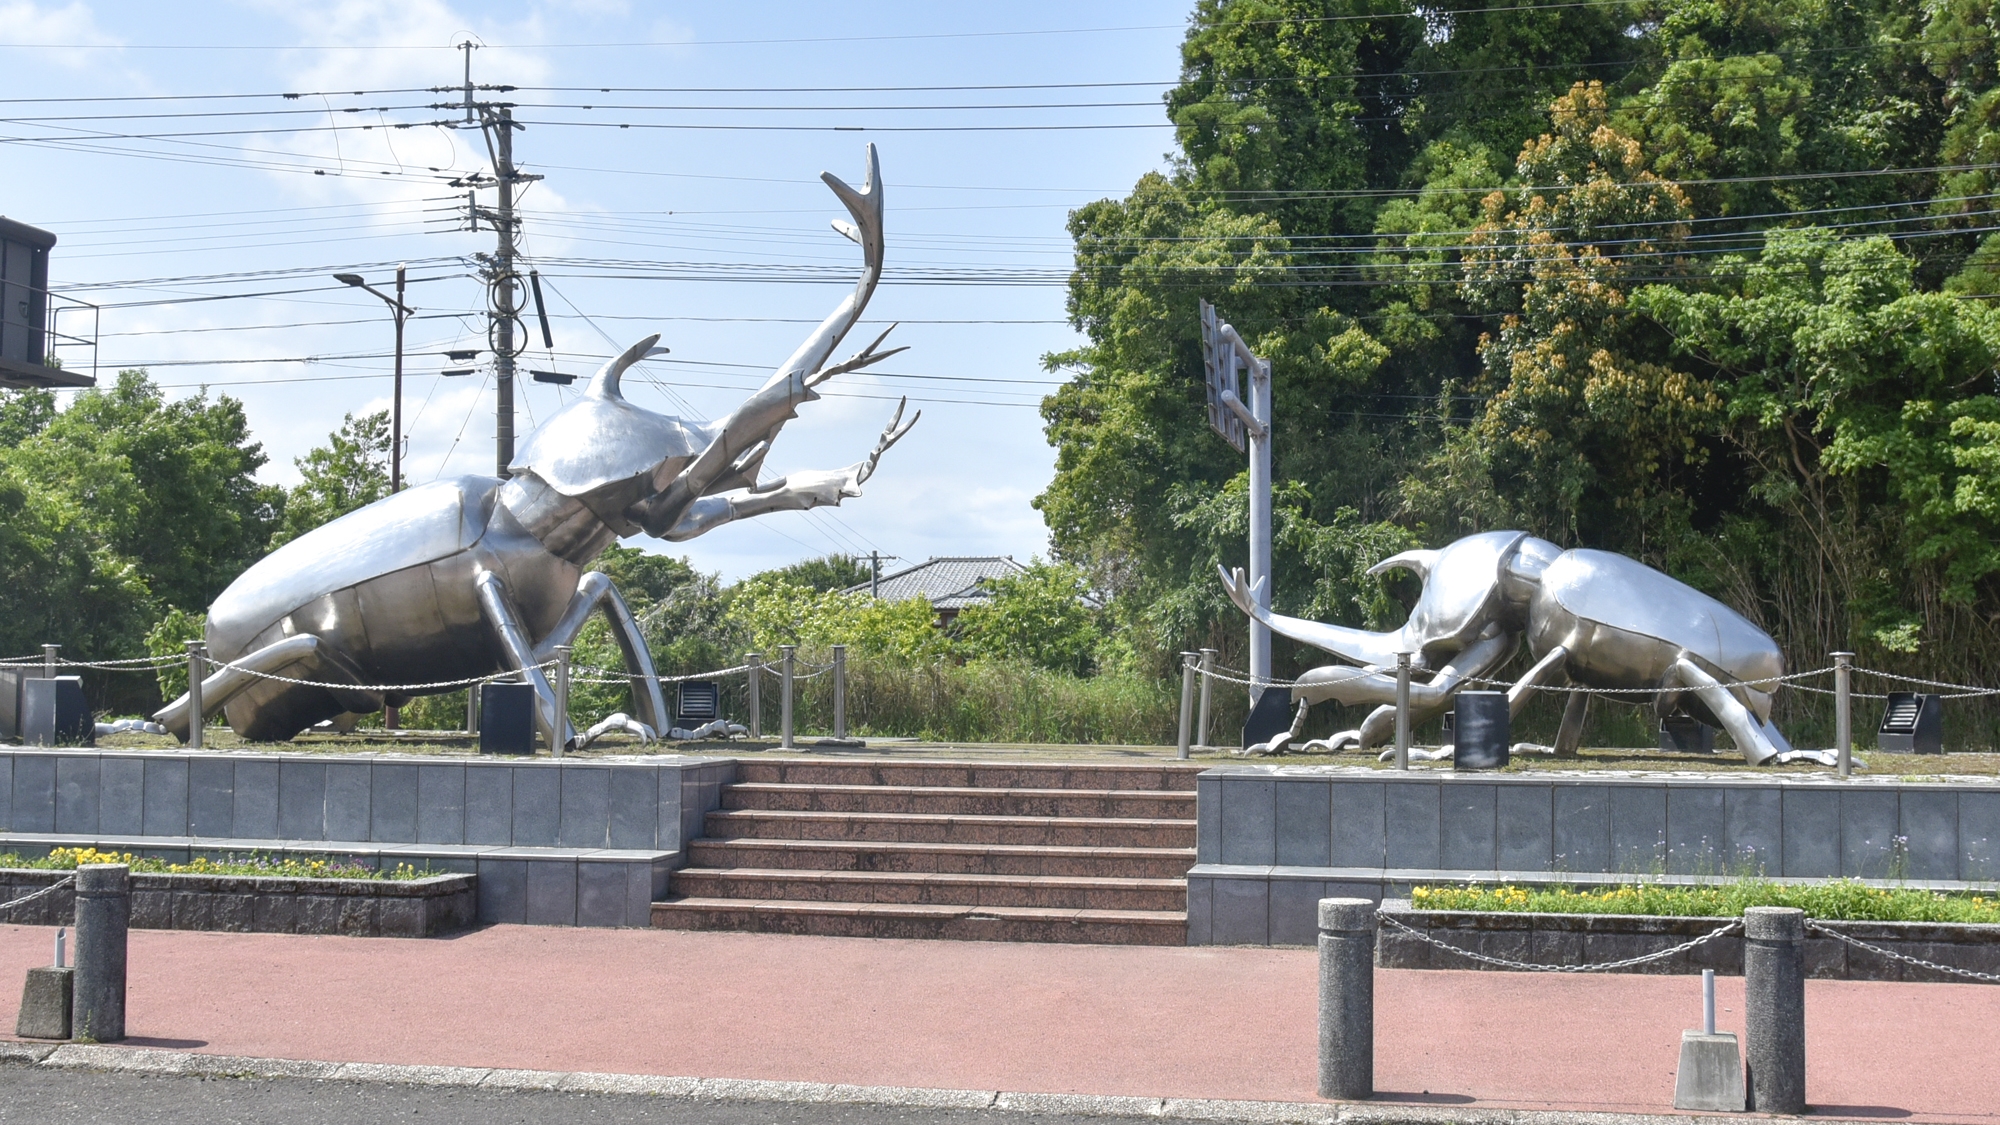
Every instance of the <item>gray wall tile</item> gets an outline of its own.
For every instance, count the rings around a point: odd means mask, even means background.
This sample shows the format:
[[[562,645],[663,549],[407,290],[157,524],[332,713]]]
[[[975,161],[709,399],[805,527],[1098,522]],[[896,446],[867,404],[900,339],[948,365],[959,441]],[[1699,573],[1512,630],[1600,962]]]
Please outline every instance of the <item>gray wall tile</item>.
[[[1730,871],[1757,875],[1776,876],[1782,865],[1783,837],[1783,791],[1775,786],[1743,786],[1726,789],[1725,812]]]
[[[108,834],[137,835],[144,833],[144,760],[135,758],[104,757],[100,759],[98,831]]]
[[[1869,878],[1891,878],[1898,831],[1898,794],[1892,791],[1870,790],[1846,790],[1841,793],[1841,874]]]
[[[512,845],[514,766],[474,763],[465,767],[465,844]]]
[[[327,766],[326,762],[285,760],[280,763],[279,784],[278,836],[290,840],[327,840],[326,810]]]
[[[1616,872],[1612,849],[1612,788],[1602,785],[1576,785],[1557,782],[1552,785],[1553,813],[1553,870],[1576,873]]]
[[[1899,793],[1901,835],[1904,839],[1906,861],[1903,875],[1912,879],[1957,879],[1958,793],[1945,790],[1907,790]]]
[[[2000,792],[1961,792],[1959,796],[1958,814],[1960,871],[1958,878],[1969,880],[2000,880]]]
[[[1279,778],[1276,783],[1274,801],[1275,847],[1275,864],[1325,867],[1331,863],[1330,786],[1326,778]]]
[[[1385,784],[1385,866],[1391,868],[1435,868],[1439,866],[1439,783],[1427,780],[1419,782],[1401,782]]]
[[[1275,784],[1272,779],[1260,777],[1232,777],[1224,779],[1221,789],[1221,862],[1227,864],[1271,865],[1275,860]]]
[[[652,888],[652,871],[659,864],[648,862],[622,865],[627,877],[625,916],[622,925],[630,927],[648,927],[651,921],[651,905],[655,898]]]
[[[628,868],[642,865],[624,861],[578,861],[576,868],[576,884],[575,925],[596,927],[619,927],[627,924]]]
[[[1378,903],[1385,897],[1384,886],[1381,882],[1356,882],[1330,881],[1324,884],[1323,897],[1342,897],[1366,899]]]
[[[235,763],[234,778],[232,824],[229,836],[239,839],[276,839],[278,828],[279,765],[277,761],[240,760]]]
[[[1841,875],[1840,792],[1831,788],[1787,789],[1783,796],[1783,866],[1773,874],[1794,878],[1806,877],[1829,878]]]
[[[1439,785],[1440,819],[1439,867],[1458,870],[1494,870],[1496,856],[1496,817],[1497,799],[1494,785],[1459,782],[1454,780]]]
[[[1317,945],[1317,903],[1326,894],[1324,881],[1273,878],[1269,885],[1270,945]]]
[[[558,844],[565,847],[605,848],[609,837],[609,795],[610,769],[600,766],[575,766],[566,764],[560,769],[561,801]]]
[[[1221,781],[1218,777],[1198,776],[1196,782],[1197,804],[1197,863],[1221,863],[1221,848],[1220,815],[1221,807]]]
[[[1552,869],[1553,853],[1553,787],[1543,784],[1496,785],[1496,848],[1495,865],[1499,870],[1520,871],[1547,871]]]
[[[1187,878],[1188,912],[1188,944],[1192,946],[1213,944],[1211,925],[1211,907],[1213,882],[1210,878],[1191,875]]]
[[[678,851],[683,848],[681,805],[682,798],[681,771],[673,768],[664,768],[658,771],[657,786],[658,803],[657,812],[656,845],[663,850]]]
[[[641,766],[619,766],[610,769],[609,817],[609,847],[620,849],[651,849],[656,848],[658,788],[661,771],[657,768]]]
[[[327,839],[339,841],[366,841],[370,839],[372,763],[366,762],[328,762],[325,785],[325,826]]]
[[[1229,945],[1240,944],[1264,945],[1269,943],[1269,922],[1268,881],[1263,878],[1220,878],[1213,880],[1211,910],[1211,940],[1213,944]]]
[[[1644,873],[1662,869],[1665,863],[1666,824],[1666,788],[1662,786],[1620,786],[1611,787],[1612,871],[1620,873]]]
[[[1672,786],[1667,788],[1668,838],[1667,870],[1677,874],[1721,874],[1729,870],[1726,794],[1722,786]]]
[[[466,793],[465,788],[466,765],[454,764],[425,764],[418,767],[417,841],[424,843],[459,844],[464,842]]]
[[[0,830],[13,830],[12,817],[12,799],[14,755],[0,755]]]
[[[12,781],[12,831],[50,833],[55,830],[56,759],[50,755],[16,755]]]
[[[1336,777],[1331,786],[1331,867],[1380,867],[1384,865],[1385,849],[1385,784],[1378,782],[1358,782]]]
[[[477,909],[479,921],[483,923],[524,923],[527,919],[527,863],[522,859],[481,857],[478,861]]]
[[[379,842],[412,843],[417,841],[418,780],[416,765],[376,761],[372,764],[370,804],[370,840]]]
[[[235,763],[227,758],[194,757],[189,760],[189,836],[210,838],[226,838],[231,836],[234,816],[233,777]]]
[[[184,758],[148,758],[143,764],[143,833],[152,836],[189,836],[189,788],[190,762]]]
[[[98,831],[99,796],[101,763],[97,755],[62,755],[56,759],[56,802],[55,831],[59,833],[93,834]]]
[[[530,924],[553,925],[577,925],[578,862],[573,859],[554,859],[530,858],[527,862],[527,894],[526,921]]]
[[[559,768],[523,765],[513,768],[513,843],[518,846],[553,846],[557,839],[560,811]]]

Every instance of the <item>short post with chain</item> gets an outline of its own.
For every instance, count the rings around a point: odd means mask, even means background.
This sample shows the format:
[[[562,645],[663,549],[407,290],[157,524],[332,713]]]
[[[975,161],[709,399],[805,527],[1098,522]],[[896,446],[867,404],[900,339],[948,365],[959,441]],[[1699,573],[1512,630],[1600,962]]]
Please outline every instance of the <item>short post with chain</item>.
[[[203,692],[203,681],[205,677],[203,642],[195,640],[186,641],[187,659],[189,722],[188,748],[198,750],[203,748],[203,727],[205,722]]]

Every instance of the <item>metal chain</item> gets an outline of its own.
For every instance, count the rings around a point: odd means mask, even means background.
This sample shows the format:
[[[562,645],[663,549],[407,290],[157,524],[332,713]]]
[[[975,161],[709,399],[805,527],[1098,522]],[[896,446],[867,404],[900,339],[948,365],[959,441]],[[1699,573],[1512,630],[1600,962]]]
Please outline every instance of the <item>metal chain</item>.
[[[1381,921],[1434,946],[1473,960],[1508,969],[1524,971],[1577,973],[1610,971],[1669,958],[1693,949],[1741,928],[1741,920],[1730,922],[1705,935],[1679,945],[1653,953],[1611,962],[1586,965],[1553,965],[1512,961],[1482,954],[1443,942],[1388,915],[1380,915]]]
[[[1536,685],[1536,691],[1543,692],[1594,695],[1614,695],[1629,696],[1655,694],[1656,688],[1593,688],[1570,685]],[[1227,675],[1213,668],[1204,672],[1197,663],[1195,671],[1212,679],[1245,686],[1296,686],[1296,679],[1260,679]],[[1775,685],[1824,675],[1834,670],[1829,668],[1789,674],[1784,676],[1738,681],[1722,681],[1721,687]],[[1377,675],[1392,676],[1396,670],[1389,668],[1355,668],[1352,675],[1340,679],[1359,679]],[[1507,688],[1515,686],[1513,681],[1467,676],[1460,681],[1465,684],[1486,685]],[[1413,679],[1413,684],[1423,683]]]
[[[49,895],[62,888],[73,884],[75,876],[66,876],[45,888],[25,896],[0,903],[0,912],[10,911]]]
[[[640,674],[618,669],[584,665],[572,664],[572,672],[592,673],[610,678],[602,679],[586,679],[572,675],[572,682],[607,683],[625,683],[635,678],[643,678]],[[662,684],[684,682],[739,674],[749,671],[752,666],[745,664],[729,668],[674,676],[656,675],[655,679]]]
[[[2000,974],[1989,974],[1937,963],[1876,946],[1827,927],[1816,921],[1808,920],[1806,927],[1823,935],[1886,958],[1948,974],[1956,975],[1989,983],[2000,983]]]
[[[516,670],[463,679],[420,684],[380,685],[324,682],[293,678],[265,672],[228,662],[209,660],[208,664],[215,668],[229,669],[263,679],[295,685],[345,691],[384,692],[412,692],[442,690],[510,679],[522,675],[525,669]],[[531,666],[546,671],[558,666],[554,660]]]

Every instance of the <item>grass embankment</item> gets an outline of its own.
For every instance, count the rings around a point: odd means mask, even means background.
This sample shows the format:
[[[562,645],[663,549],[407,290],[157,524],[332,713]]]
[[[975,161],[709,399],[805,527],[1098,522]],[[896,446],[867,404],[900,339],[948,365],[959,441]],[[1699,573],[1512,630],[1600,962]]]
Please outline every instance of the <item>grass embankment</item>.
[[[100,852],[93,848],[56,848],[48,856],[29,858],[13,853],[0,854],[0,868],[39,870],[72,870],[84,864],[125,863],[134,873],[251,876],[303,879],[415,880],[440,873],[403,863],[383,871],[351,863],[342,863],[323,857],[268,856],[256,853],[244,857],[230,856],[220,861],[199,857],[184,865],[128,853]]]
[[[1533,888],[1514,886],[1418,886],[1411,891],[1412,907],[1421,910],[1723,917],[1739,916],[1750,906],[1799,907],[1810,917],[1823,919],[1911,922],[2000,923],[2000,895],[1995,892],[1948,894],[1913,888],[1874,888],[1850,879],[1811,884],[1781,884],[1759,879],[1746,879],[1715,886],[1686,887],[1641,883],[1600,890],[1561,887]]]

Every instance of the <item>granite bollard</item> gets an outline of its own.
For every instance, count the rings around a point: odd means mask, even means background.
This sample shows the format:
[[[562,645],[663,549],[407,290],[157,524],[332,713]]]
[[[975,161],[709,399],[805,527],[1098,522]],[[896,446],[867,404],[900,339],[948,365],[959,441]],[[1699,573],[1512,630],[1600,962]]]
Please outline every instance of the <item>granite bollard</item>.
[[[1799,1114],[1806,1109],[1804,970],[1805,918],[1802,909],[1775,907],[1749,907],[1744,914],[1744,968],[1746,1003],[1747,1108],[1769,1114]]]
[[[106,1042],[124,1039],[127,972],[127,943],[131,902],[129,868],[123,864],[87,864],[77,868],[75,902],[76,959],[71,1033],[75,1038]]]
[[[1364,1099],[1373,1095],[1373,978],[1377,929],[1377,907],[1371,900],[1359,898],[1327,898],[1318,903],[1319,997],[1319,1095],[1327,1098]]]

